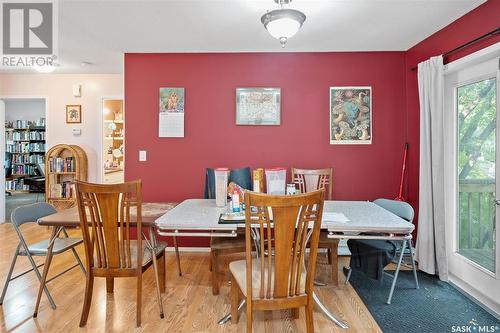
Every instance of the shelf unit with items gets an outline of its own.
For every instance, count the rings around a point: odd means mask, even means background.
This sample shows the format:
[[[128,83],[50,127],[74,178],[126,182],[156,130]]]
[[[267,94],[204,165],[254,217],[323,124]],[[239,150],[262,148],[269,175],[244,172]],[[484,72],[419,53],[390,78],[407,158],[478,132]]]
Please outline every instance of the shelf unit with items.
[[[6,138],[5,152],[6,192],[10,193],[25,192],[45,192],[43,177],[44,176],[45,150],[45,118],[41,118],[33,121],[27,120],[5,121],[5,140]]]
[[[88,163],[85,151],[80,147],[76,145],[71,145],[61,144],[53,147],[47,152],[45,164],[46,176],[46,201],[55,206],[57,210],[61,210],[75,206],[76,200],[75,186],[74,185],[75,180],[87,181],[87,175]]]
[[[104,112],[103,113],[103,135],[102,139],[103,147],[103,183],[119,183],[124,181],[124,144],[125,143],[124,136],[125,131],[124,114],[123,101],[118,99],[114,100],[105,100],[103,103]]]

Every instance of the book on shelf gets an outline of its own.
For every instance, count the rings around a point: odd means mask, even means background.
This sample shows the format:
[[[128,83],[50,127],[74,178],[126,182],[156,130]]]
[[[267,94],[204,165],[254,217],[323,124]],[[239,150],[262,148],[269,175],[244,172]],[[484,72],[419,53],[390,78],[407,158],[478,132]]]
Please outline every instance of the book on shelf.
[[[6,120],[5,125],[6,128],[10,128],[22,130],[28,129],[31,127],[45,127],[45,118],[40,118],[34,121],[24,120],[7,121]]]
[[[7,142],[12,141],[44,141],[45,139],[45,132],[43,131],[22,131],[20,132],[16,132],[8,133],[7,131],[6,140]]]
[[[42,164],[46,161],[44,155],[40,154],[31,154],[33,155],[27,154],[15,154],[13,155],[12,156],[12,164]]]
[[[36,174],[35,169],[36,171],[36,167],[33,165],[26,165],[20,164],[22,165],[13,165],[12,168],[12,175],[34,175]]]
[[[10,143],[6,144],[6,152],[15,153],[22,153],[20,154],[26,153],[41,152],[45,152],[45,143],[41,142],[39,143],[17,142],[12,142],[14,143]]]
[[[68,181],[66,182],[52,184],[50,190],[50,198],[57,199],[70,199],[75,198],[75,184],[72,182]]]
[[[75,158],[73,157],[61,158],[63,157],[56,157],[54,158],[50,158],[49,161],[49,168],[50,172],[75,172],[76,168]]]
[[[5,186],[7,191],[29,191],[29,185],[25,185],[23,179],[16,179],[14,180],[8,180],[5,182]]]

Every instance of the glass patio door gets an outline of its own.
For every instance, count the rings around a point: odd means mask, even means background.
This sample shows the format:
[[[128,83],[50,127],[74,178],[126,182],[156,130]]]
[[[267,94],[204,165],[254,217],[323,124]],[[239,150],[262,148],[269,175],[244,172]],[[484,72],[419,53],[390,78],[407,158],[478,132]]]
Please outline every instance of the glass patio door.
[[[496,274],[496,218],[497,140],[497,108],[496,103],[497,95],[496,76],[491,76],[456,87],[456,103],[458,151],[457,162],[458,199],[457,242],[456,252],[488,272]]]
[[[451,173],[445,177],[453,178],[452,185],[446,188],[453,191],[448,198],[455,203],[451,207],[453,218],[448,220],[447,237],[449,280],[492,308],[500,308],[500,255],[498,239],[499,235],[498,227],[500,214],[500,143],[499,80],[499,59],[496,57],[445,75],[445,114],[449,116],[447,127],[454,123],[453,135],[448,140],[449,145],[453,147],[453,162],[448,162],[453,166],[446,169]]]

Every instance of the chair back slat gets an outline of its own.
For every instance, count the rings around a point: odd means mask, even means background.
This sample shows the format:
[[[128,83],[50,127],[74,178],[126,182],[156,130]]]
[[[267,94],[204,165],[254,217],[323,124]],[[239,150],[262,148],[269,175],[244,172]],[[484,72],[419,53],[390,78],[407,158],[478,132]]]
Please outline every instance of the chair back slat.
[[[325,187],[326,200],[332,200],[333,186],[333,168],[315,169],[307,169],[291,168],[292,180],[296,185],[300,191],[300,193],[304,193],[314,191]]]
[[[141,207],[142,203],[141,186],[140,180],[121,184],[104,185],[81,182],[76,182],[76,190],[82,231],[87,257],[91,267],[102,269],[132,269],[141,267],[142,257],[142,214]],[[132,263],[131,236],[131,209],[136,209],[137,237],[137,263]]]
[[[260,254],[258,264],[260,268],[260,283],[259,298],[264,299],[291,297],[312,292],[315,269],[315,264],[318,244],[324,196],[325,191],[322,189],[314,192],[291,196],[273,196],[259,193],[249,192],[245,195],[246,217],[246,233],[247,249],[251,249],[251,236],[252,228],[259,228],[253,233],[260,236],[259,242]],[[247,250],[247,294],[252,295],[252,254]],[[306,271],[304,264],[306,248],[310,246],[309,263]],[[301,280],[306,272],[306,281]]]

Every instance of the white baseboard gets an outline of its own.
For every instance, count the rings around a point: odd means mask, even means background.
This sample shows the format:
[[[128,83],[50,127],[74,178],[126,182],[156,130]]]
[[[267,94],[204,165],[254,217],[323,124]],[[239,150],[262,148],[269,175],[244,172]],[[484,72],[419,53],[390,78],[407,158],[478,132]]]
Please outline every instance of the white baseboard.
[[[495,317],[496,319],[500,320],[500,304],[494,301],[494,300],[478,291],[477,289],[453,275],[449,275],[449,283],[453,285],[454,287],[471,300],[478,305]]]
[[[208,247],[179,247],[179,251],[182,252],[210,252],[210,248]],[[166,247],[166,251],[169,252],[174,252],[176,248],[172,247]]]
[[[199,253],[210,252],[210,248],[208,247],[179,247],[179,251],[182,252],[197,252]],[[347,255],[351,255],[351,254],[346,244],[342,244],[342,239],[339,244],[338,251],[338,255],[343,256]],[[172,247],[166,247],[166,251],[169,252],[174,252],[176,248]],[[326,249],[319,249],[319,253],[327,252],[326,251]]]

